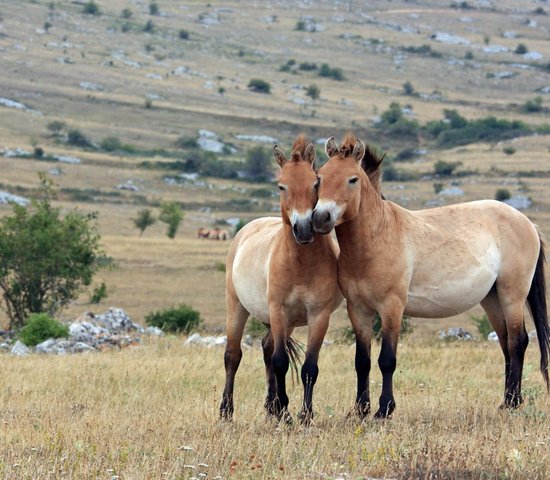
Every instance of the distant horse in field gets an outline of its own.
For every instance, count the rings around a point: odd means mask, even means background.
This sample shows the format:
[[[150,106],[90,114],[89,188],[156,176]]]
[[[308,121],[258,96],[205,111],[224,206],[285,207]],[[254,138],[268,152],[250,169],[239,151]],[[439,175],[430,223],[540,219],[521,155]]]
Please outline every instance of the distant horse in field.
[[[227,230],[221,230],[218,226],[214,229],[205,229],[204,227],[200,227],[197,232],[197,238],[203,238],[215,240],[225,240],[229,239],[229,234]]]
[[[260,218],[249,223],[238,232],[230,247],[226,263],[227,344],[225,355],[226,381],[220,408],[220,417],[230,419],[234,411],[233,393],[235,376],[242,356],[241,341],[247,318],[252,315],[271,327],[262,342],[268,387],[265,405],[268,413],[280,420],[290,421],[285,379],[289,366],[289,354],[296,355],[290,337],[294,327],[308,325],[308,338],[304,364],[301,370],[304,393],[300,417],[303,422],[308,423],[313,415],[312,401],[313,389],[318,376],[318,357],[329,323],[330,314],[340,305],[342,298],[337,282],[337,244],[330,236],[314,236],[311,221],[311,212],[317,201],[317,176],[314,169],[315,151],[313,144],[308,144],[304,136],[300,136],[295,140],[290,161],[279,147],[274,146],[274,157],[281,170],[278,183],[282,218]]]
[[[498,335],[505,362],[505,386],[503,407],[516,409],[522,402],[521,385],[524,356],[528,341],[524,320],[524,304],[528,304],[536,329],[541,356],[540,367],[548,389],[548,363],[550,347],[550,330],[546,308],[543,243],[535,226],[524,214],[503,203],[491,200],[478,201],[419,211],[410,211],[382,198],[359,165],[366,151],[364,144],[349,134],[339,149],[332,138],[326,142],[326,152],[330,159],[318,172],[320,180],[317,203],[312,216],[315,233],[328,233],[335,229],[340,249],[338,261],[338,282],[347,301],[348,312],[356,335],[357,411],[363,417],[370,411],[369,383],[371,334],[374,316],[378,311],[382,320],[382,346],[378,361],[383,377],[382,392],[376,418],[387,418],[395,408],[392,380],[396,364],[396,352],[402,314],[434,318],[455,315],[481,303]]]

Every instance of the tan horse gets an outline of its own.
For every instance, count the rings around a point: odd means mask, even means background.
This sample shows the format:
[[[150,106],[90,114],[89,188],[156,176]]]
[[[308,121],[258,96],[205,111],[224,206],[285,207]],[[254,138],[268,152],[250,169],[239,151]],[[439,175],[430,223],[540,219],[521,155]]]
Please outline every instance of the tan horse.
[[[197,237],[202,238],[214,240],[225,240],[229,239],[229,234],[227,230],[221,230],[218,226],[214,229],[210,230],[203,227],[200,227],[197,232]]]
[[[338,261],[338,282],[347,301],[349,315],[356,335],[357,409],[362,417],[370,411],[369,391],[370,347],[373,320],[377,311],[382,318],[382,345],[378,362],[384,378],[377,419],[389,416],[395,408],[392,379],[396,364],[396,350],[403,313],[420,317],[439,318],[461,313],[481,302],[498,336],[505,360],[505,376],[504,407],[515,408],[522,402],[521,383],[524,355],[528,342],[524,321],[524,304],[528,304],[535,324],[541,353],[541,370],[548,388],[548,362],[550,346],[550,328],[548,323],[545,293],[543,245],[536,228],[522,213],[500,202],[489,200],[473,202],[413,212],[382,199],[359,165],[365,151],[365,145],[350,134],[339,149],[332,138],[327,141],[326,150],[330,159],[318,172],[320,179],[317,204],[312,217],[315,232],[327,233],[335,229],[341,252]]]
[[[274,146],[274,157],[281,169],[278,183],[282,218],[260,218],[249,223],[238,232],[230,247],[226,263],[227,343],[225,355],[226,382],[220,409],[221,418],[231,418],[234,410],[233,393],[235,376],[242,356],[241,341],[247,318],[252,315],[270,326],[270,331],[262,341],[268,386],[266,408],[269,414],[288,421],[290,417],[287,409],[289,401],[286,391],[285,378],[289,365],[288,341],[294,327],[308,325],[307,349],[301,374],[304,390],[301,418],[303,422],[309,421],[313,416],[312,401],[313,388],[318,376],[318,356],[328,327],[330,315],[343,300],[337,284],[337,244],[330,236],[314,236],[311,221],[311,212],[317,201],[317,176],[314,170],[315,148],[300,135],[294,143],[291,159],[287,160],[282,150]]]

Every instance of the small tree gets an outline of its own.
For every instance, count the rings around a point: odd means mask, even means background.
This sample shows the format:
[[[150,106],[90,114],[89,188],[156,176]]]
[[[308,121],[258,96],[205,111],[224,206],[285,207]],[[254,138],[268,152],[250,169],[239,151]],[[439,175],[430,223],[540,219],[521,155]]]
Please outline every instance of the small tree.
[[[140,231],[140,238],[145,230],[147,228],[155,223],[156,219],[152,213],[150,209],[144,209],[139,211],[137,217],[132,220],[134,224]]]
[[[411,96],[416,94],[416,92],[411,82],[409,81],[408,81],[403,84],[403,86],[404,94],[407,95]]]
[[[528,47],[523,43],[519,43],[521,44],[518,44],[514,52],[514,53],[522,55],[527,53],[528,51]]]
[[[46,127],[52,134],[52,135],[56,136],[60,135],[62,131],[66,128],[66,123],[62,121],[56,120],[49,122],[46,126]]]
[[[498,188],[495,194],[495,200],[501,201],[502,202],[511,198],[511,193],[508,189],[504,188]]]
[[[83,285],[89,285],[98,268],[97,260],[100,253],[99,244],[100,238],[95,224],[96,214],[83,215],[74,211],[62,217],[61,209],[52,207],[53,190],[51,184],[46,178],[41,177],[43,199],[33,201],[28,208],[13,204],[13,215],[0,219],[0,287],[10,323],[9,328],[21,328],[31,313],[46,313],[53,315],[75,298]]]
[[[261,79],[251,79],[248,84],[248,87],[251,91],[259,93],[269,94],[271,89],[271,85],[267,82]]]
[[[176,202],[166,202],[161,205],[161,212],[159,217],[160,221],[161,221],[167,224],[167,236],[172,239],[174,239],[180,224],[183,219],[184,215],[179,204]]]
[[[150,3],[149,6],[149,11],[150,15],[159,15],[160,11],[158,4],[154,3]]]
[[[153,21],[152,20],[148,20],[145,25],[143,29],[144,32],[148,33],[152,33],[154,30],[155,26]]]
[[[316,84],[312,84],[307,88],[306,95],[312,98],[312,100],[315,100],[319,98],[320,94],[320,89]]]
[[[179,39],[184,40],[188,40],[190,36],[189,32],[188,31],[184,29],[180,29],[178,33],[178,35]]]
[[[86,14],[95,15],[99,15],[101,14],[100,7],[93,1],[89,1],[88,3],[84,4],[83,9],[83,13]]]
[[[127,19],[131,18],[133,14],[132,10],[128,8],[124,8],[121,13],[121,17],[125,19]]]

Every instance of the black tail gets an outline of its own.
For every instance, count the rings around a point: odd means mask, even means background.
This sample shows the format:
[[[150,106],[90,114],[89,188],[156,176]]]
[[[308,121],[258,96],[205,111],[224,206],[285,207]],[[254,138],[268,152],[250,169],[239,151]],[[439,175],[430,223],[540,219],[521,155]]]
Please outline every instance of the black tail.
[[[550,388],[548,369],[548,365],[550,353],[550,327],[548,321],[544,268],[545,260],[544,245],[541,238],[539,255],[536,268],[527,300],[533,319],[535,325],[541,356],[540,368],[546,383],[548,392]]]
[[[291,337],[287,339],[286,349],[289,356],[290,364],[292,371],[292,375],[293,381],[298,382],[299,376],[298,368],[301,361],[301,356],[304,352],[304,348],[302,344]]]

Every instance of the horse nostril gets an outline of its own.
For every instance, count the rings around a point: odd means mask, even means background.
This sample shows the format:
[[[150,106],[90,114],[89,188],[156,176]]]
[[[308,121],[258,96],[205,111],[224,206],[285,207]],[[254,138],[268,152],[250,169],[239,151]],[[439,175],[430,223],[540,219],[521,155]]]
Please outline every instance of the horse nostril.
[[[329,223],[331,220],[331,216],[330,212],[326,212],[323,219],[323,223]]]
[[[293,227],[293,232],[295,236],[298,235],[298,228],[297,224],[294,224]]]

